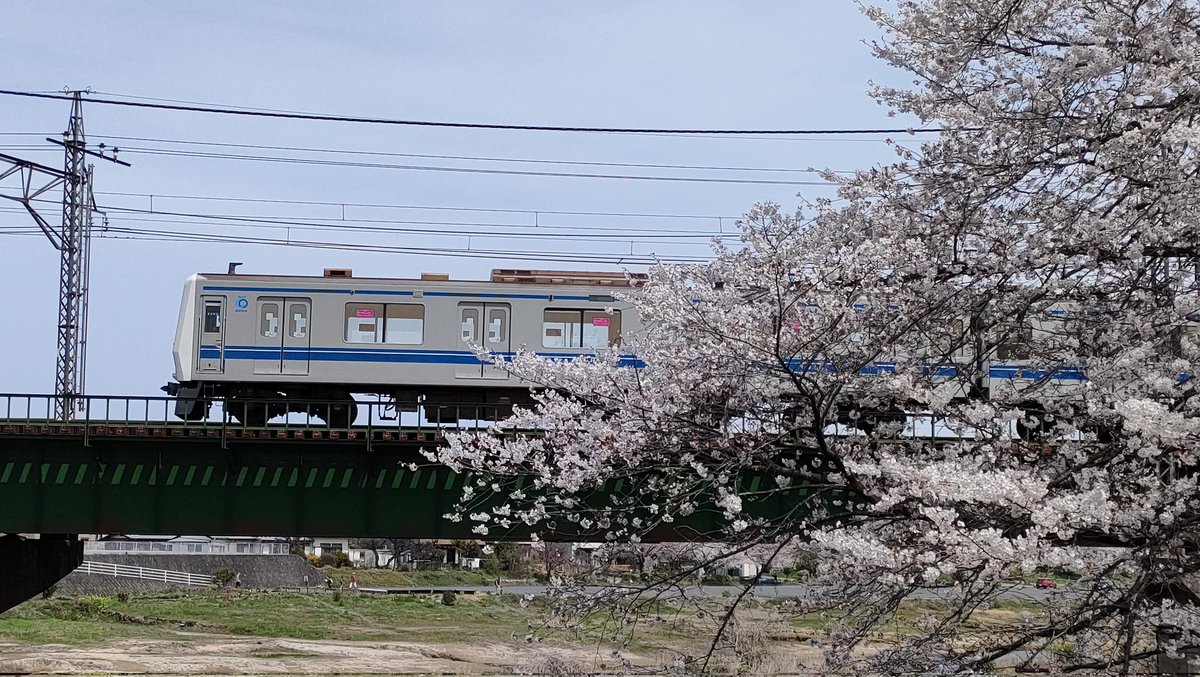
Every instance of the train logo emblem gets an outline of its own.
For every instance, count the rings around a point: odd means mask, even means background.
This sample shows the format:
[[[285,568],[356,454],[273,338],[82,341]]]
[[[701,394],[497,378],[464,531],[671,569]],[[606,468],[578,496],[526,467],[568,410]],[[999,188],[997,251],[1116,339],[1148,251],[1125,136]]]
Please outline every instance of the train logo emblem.
[[[246,312],[248,308],[249,304],[248,300],[246,296],[238,296],[235,302],[235,306],[236,312]]]

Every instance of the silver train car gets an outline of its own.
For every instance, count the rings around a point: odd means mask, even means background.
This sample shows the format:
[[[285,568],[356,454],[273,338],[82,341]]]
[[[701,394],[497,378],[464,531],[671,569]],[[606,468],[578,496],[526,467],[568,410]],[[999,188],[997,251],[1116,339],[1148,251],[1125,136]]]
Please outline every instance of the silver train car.
[[[614,292],[631,286],[625,274],[551,271],[494,270],[490,281],[459,281],[442,274],[422,274],[419,279],[354,278],[350,269],[326,269],[322,277],[225,274],[195,274],[185,283],[173,348],[176,380],[163,389],[177,398],[175,415],[191,421],[207,418],[212,401],[223,399],[230,415],[248,425],[260,425],[275,416],[295,411],[316,416],[337,427],[351,424],[357,415],[356,394],[390,399],[399,410],[414,410],[419,402],[496,404],[498,408],[529,400],[529,386],[476,354],[472,345],[506,356],[524,347],[540,354],[570,358],[619,344],[622,336],[635,335],[642,327],[632,307],[614,298]]]

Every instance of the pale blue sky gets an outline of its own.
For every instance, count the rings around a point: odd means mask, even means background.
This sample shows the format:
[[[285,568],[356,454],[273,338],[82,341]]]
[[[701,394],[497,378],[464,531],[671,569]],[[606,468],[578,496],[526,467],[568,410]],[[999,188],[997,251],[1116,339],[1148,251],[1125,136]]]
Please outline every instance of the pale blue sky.
[[[878,30],[847,0],[806,0],[802,2],[342,2],[8,3],[0,23],[0,89],[49,91],[68,86],[121,94],[276,109],[394,118],[523,124],[682,128],[843,128],[906,127],[866,95],[869,80],[900,82],[900,76],[872,58],[865,44]],[[168,194],[491,209],[738,216],[756,201],[773,200],[789,207],[829,191],[821,187],[542,177],[283,164],[149,155],[130,151],[124,156],[134,167],[97,166],[98,203],[146,209],[149,199],[108,193]],[[129,137],[421,154],[572,161],[801,169],[806,167],[861,168],[893,157],[879,138],[744,139],[429,129],[237,118],[89,105],[84,113],[90,141],[135,147],[162,145],[111,138]],[[583,264],[313,250],[233,244],[162,243],[99,238],[94,241],[88,391],[153,395],[172,373],[170,347],[182,282],[192,272],[223,271],[229,260],[243,261],[245,273],[319,274],[323,267],[351,267],[357,275],[409,277],[424,271],[450,272],[456,278],[485,279],[491,267],[584,268]],[[3,228],[30,224],[25,216],[0,210],[0,391],[49,392],[53,388],[58,255],[44,238],[3,235]],[[475,161],[328,155],[322,157],[411,165],[619,174],[815,180],[813,175],[516,164]],[[68,103],[0,97],[0,133],[59,133],[65,127]],[[341,208],[155,199],[155,209],[295,218],[339,218]],[[540,223],[626,229],[636,236],[672,230],[717,231],[718,220],[541,215]],[[350,208],[348,218],[533,224],[532,214]],[[434,225],[445,235],[304,233],[302,237],[432,248],[466,248],[466,226]],[[630,243],[471,238],[472,249],[628,253]],[[34,136],[0,136],[0,151],[58,166],[63,160]],[[705,244],[686,245],[636,240],[635,253],[701,254]],[[114,227],[203,229],[135,220],[113,212]],[[254,154],[279,152],[191,146],[195,150]],[[280,237],[284,230],[242,229],[247,236]],[[619,269],[616,262],[585,267]]]

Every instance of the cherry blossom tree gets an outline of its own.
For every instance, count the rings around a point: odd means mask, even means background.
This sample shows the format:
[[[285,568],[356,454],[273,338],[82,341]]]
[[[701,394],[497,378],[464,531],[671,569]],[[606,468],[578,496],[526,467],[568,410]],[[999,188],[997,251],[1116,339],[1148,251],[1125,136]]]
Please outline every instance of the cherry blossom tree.
[[[1025,670],[1129,673],[1200,648],[1200,602],[1188,584],[1200,569],[1196,389],[1200,167],[1195,147],[1200,138],[1200,5],[1176,0],[921,0],[865,10],[886,32],[873,47],[879,58],[914,77],[912,88],[875,88],[881,103],[943,130],[934,142],[896,144],[897,161],[840,180],[839,199],[813,203],[792,214],[766,203],[749,211],[736,241],[716,242],[711,263],[657,267],[623,297],[647,326],[619,347],[568,363],[521,352],[505,365],[538,386],[536,405],[519,411],[489,434],[455,434],[437,458],[483,478],[465,492],[457,518],[475,521],[481,535],[520,527],[617,543],[667,535],[723,542],[714,560],[753,548],[783,555],[796,547],[818,555],[821,590],[804,609],[836,609],[825,666],[874,673],[1011,664]],[[979,632],[976,613],[1021,589],[1017,578],[1049,569],[1116,584],[1060,596],[1020,622]],[[915,591],[942,584],[946,607],[897,644],[861,650]],[[660,591],[684,585],[686,569],[657,580]],[[729,602],[723,631],[743,596]],[[770,478],[750,491],[747,477]]]

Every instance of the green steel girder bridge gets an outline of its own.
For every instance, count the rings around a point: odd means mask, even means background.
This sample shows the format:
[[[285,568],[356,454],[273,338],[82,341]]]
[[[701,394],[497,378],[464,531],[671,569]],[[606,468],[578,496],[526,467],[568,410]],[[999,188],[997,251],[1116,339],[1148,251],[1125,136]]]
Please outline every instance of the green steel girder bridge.
[[[75,398],[73,418],[54,420],[55,396],[0,394],[0,535],[0,572],[25,583],[0,594],[0,611],[39,593],[78,565],[83,553],[75,534],[107,534],[265,536],[339,536],[444,539],[474,539],[470,522],[445,519],[470,477],[429,461],[419,451],[441,444],[446,430],[482,430],[500,413],[495,405],[439,404],[385,416],[379,406],[363,407],[356,423],[340,428],[294,414],[257,428],[236,423],[216,401],[207,420],[183,421],[173,417],[174,398],[93,396]],[[645,535],[644,541],[702,540],[719,530],[719,512],[702,510],[662,531]],[[788,513],[809,496],[806,487],[794,487],[753,503],[753,511],[767,515]],[[597,494],[634,494],[638,488],[618,479],[596,488]],[[752,493],[773,485],[767,476],[743,476],[744,491]],[[488,538],[524,540],[528,532],[513,531]],[[562,540],[588,540],[586,535],[563,535]]]
[[[173,417],[174,398],[79,396],[76,416],[67,421],[52,420],[53,395],[0,395],[0,533],[193,534],[236,536],[329,536],[472,539],[471,524],[445,519],[470,477],[429,461],[420,451],[441,445],[447,430],[483,430],[498,413],[497,405],[439,404],[381,419],[376,406],[364,407],[355,424],[337,428],[297,414],[262,426],[245,426],[224,415],[217,401],[210,419],[186,422]],[[648,541],[693,540],[717,529],[716,511],[699,513],[672,531],[647,535]],[[808,494],[804,487],[773,493],[775,504],[759,506],[768,514],[788,510]],[[635,493],[638,489],[617,478],[596,489],[598,495]],[[742,480],[746,492],[755,493],[770,478],[748,475]],[[516,531],[493,538],[524,539],[529,533]]]

